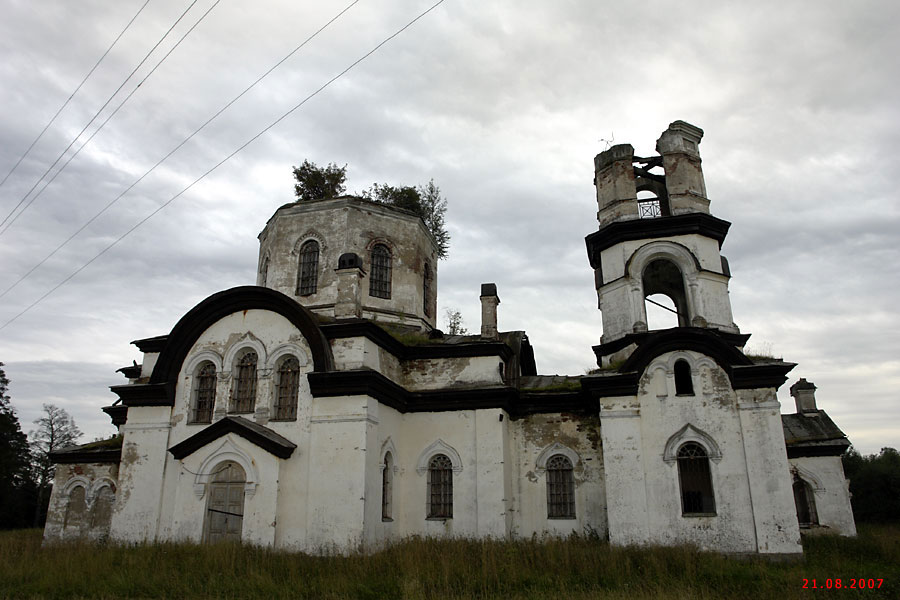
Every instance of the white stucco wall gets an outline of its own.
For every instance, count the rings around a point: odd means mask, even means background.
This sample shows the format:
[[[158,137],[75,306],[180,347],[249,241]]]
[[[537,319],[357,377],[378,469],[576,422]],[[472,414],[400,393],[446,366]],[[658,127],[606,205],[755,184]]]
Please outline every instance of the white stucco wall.
[[[824,456],[820,457],[799,457],[789,459],[791,470],[808,483],[812,490],[820,526],[802,530],[803,533],[835,533],[847,536],[856,536],[855,522],[853,518],[849,490],[849,483],[844,474],[841,458],[836,456]]]

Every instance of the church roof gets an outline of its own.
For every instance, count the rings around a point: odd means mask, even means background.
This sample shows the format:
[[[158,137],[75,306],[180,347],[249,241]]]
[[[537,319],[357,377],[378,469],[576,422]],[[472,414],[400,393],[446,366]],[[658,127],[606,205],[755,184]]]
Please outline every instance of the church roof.
[[[812,412],[781,415],[787,451],[789,458],[804,456],[829,456],[841,454],[851,445],[846,436],[823,410]]]
[[[169,449],[173,457],[180,460],[213,441],[229,433],[233,433],[242,437],[279,458],[289,458],[297,446],[293,442],[264,426],[239,416],[226,416]]]

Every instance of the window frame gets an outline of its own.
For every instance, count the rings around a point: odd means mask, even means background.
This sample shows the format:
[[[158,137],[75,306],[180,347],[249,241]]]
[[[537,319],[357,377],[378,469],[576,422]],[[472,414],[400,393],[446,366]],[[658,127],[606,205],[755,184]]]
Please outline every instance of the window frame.
[[[297,418],[301,372],[300,360],[295,355],[287,355],[280,361],[276,376],[275,399],[273,407],[273,421],[295,421]]]
[[[193,381],[193,388],[191,398],[191,407],[189,424],[207,424],[211,423],[215,408],[217,388],[218,374],[215,363],[211,361],[207,360],[200,363],[194,372]],[[209,402],[209,406],[205,409],[209,415],[201,415],[201,404],[207,401]],[[203,373],[211,368],[211,373]],[[211,392],[211,394],[207,399],[206,394]]]
[[[391,451],[386,451],[382,464],[382,522],[393,522],[393,495],[394,473],[393,456]]]
[[[247,349],[240,354],[240,358],[236,362],[234,368],[236,372],[233,377],[233,385],[230,412],[239,414],[254,413],[256,404],[259,355],[254,349]]]
[[[547,497],[547,518],[557,520],[569,520],[577,518],[576,511],[574,476],[574,466],[571,460],[566,455],[559,453],[547,458],[545,470]]]
[[[309,296],[317,293],[318,285],[319,257],[320,259],[321,248],[319,242],[313,238],[304,242],[300,248],[298,262],[297,288],[296,293],[299,296]]]
[[[818,526],[819,522],[813,487],[811,484],[799,476],[795,474],[792,485],[792,489],[799,527],[805,529]],[[808,520],[801,520],[802,515],[800,501],[804,501],[804,506]],[[801,497],[798,497],[798,486],[800,486]]]
[[[673,365],[673,374],[676,396],[695,396],[694,388],[692,368],[689,362],[683,358],[678,358]]]
[[[680,446],[676,454],[679,488],[683,517],[717,516],[715,498],[710,459],[710,453],[702,445],[695,441],[687,441]]]
[[[369,296],[385,299],[391,299],[392,273],[392,254],[390,249],[385,243],[377,243],[371,247],[370,254]]]
[[[454,470],[452,460],[446,454],[436,453],[428,460],[427,499],[427,505],[426,520],[444,520],[453,518],[453,474]]]

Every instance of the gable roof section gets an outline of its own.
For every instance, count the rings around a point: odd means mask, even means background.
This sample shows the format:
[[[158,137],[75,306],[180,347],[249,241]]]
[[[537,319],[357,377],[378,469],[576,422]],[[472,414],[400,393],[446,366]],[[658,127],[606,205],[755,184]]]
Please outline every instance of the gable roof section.
[[[172,447],[169,450],[173,457],[180,460],[213,441],[227,434],[233,433],[240,436],[277,457],[285,459],[291,456],[297,445],[268,428],[242,417],[232,416],[227,416]]]
[[[789,458],[808,456],[840,456],[850,446],[850,442],[843,433],[822,409],[812,413],[785,414],[781,415],[787,453]]]

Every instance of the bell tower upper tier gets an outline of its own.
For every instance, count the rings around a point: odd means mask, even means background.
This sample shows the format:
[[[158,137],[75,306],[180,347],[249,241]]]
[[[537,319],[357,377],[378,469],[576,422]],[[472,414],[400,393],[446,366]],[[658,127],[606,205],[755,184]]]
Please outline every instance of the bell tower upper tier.
[[[669,298],[677,316],[677,326],[711,328],[731,333],[740,333],[733,320],[728,292],[729,267],[720,249],[731,223],[711,216],[699,151],[703,130],[683,121],[674,121],[655,143],[658,155],[647,158],[635,156],[631,144],[616,145],[597,155],[594,161],[599,230],[586,237],[589,260],[595,272],[595,281],[603,322],[603,344],[648,330],[647,297],[660,294]]]

